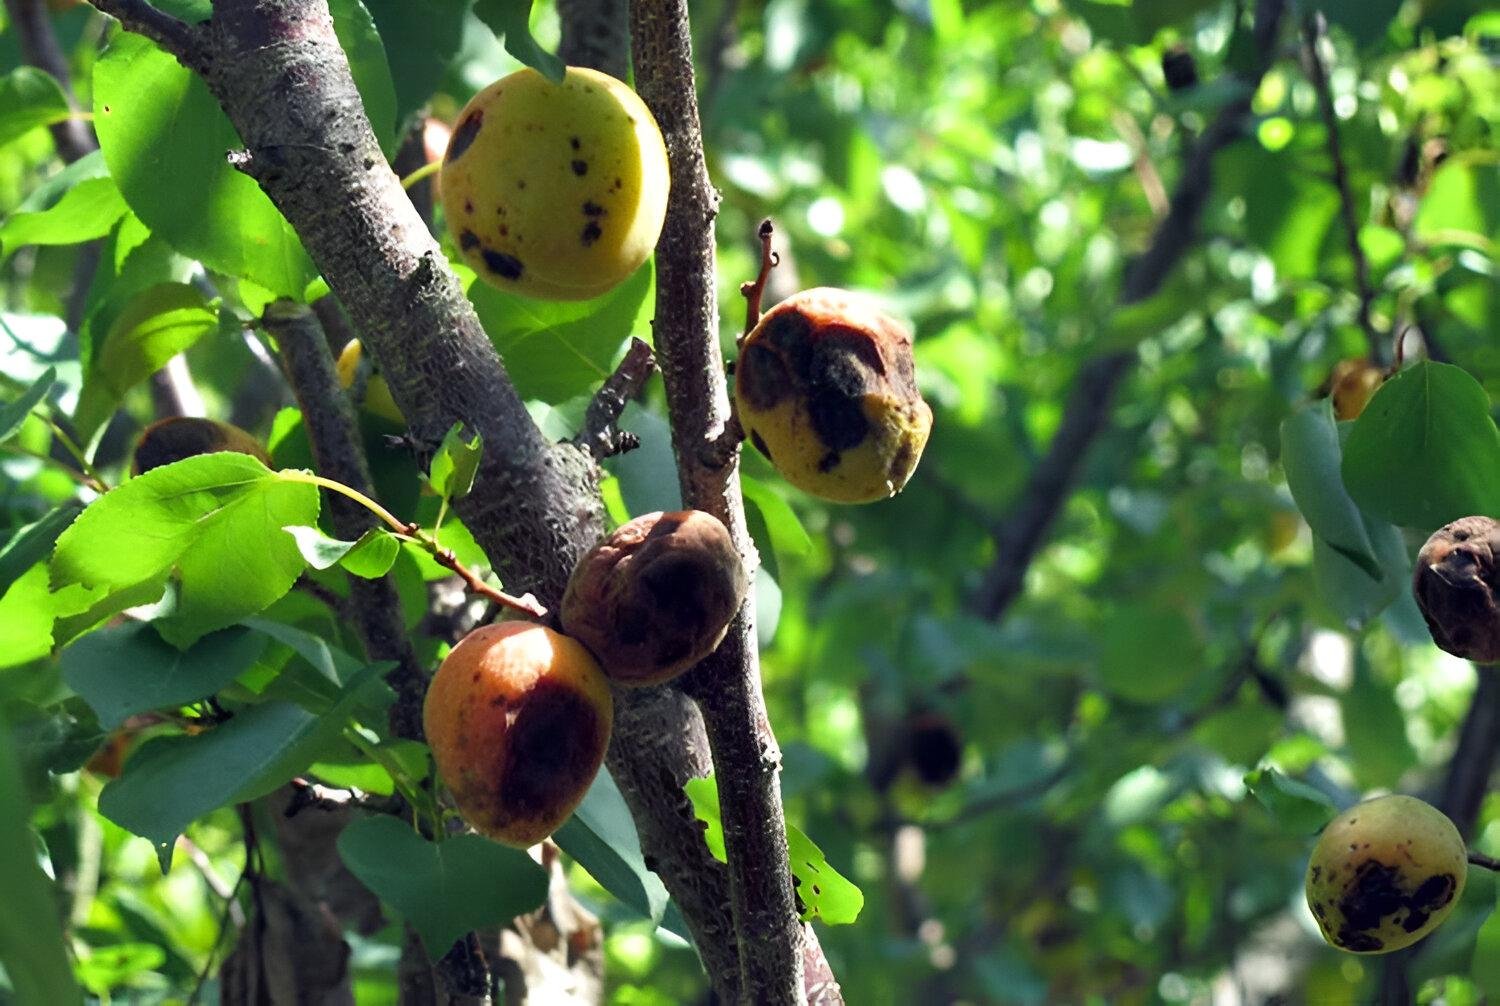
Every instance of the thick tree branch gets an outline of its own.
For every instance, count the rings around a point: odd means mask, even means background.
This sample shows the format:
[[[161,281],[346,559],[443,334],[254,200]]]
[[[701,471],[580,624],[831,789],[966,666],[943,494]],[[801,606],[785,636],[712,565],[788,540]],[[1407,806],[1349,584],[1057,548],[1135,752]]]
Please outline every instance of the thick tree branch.
[[[1063,413],[1064,418],[1047,451],[1000,525],[994,562],[986,572],[972,606],[984,618],[999,619],[1021,592],[1026,574],[1060,508],[1066,500],[1091,445],[1108,422],[1116,391],[1136,359],[1134,351],[1105,353],[1084,363],[1076,376]],[[1143,301],[1157,292],[1196,240],[1197,225],[1212,185],[1212,161],[1219,150],[1239,137],[1256,87],[1274,60],[1274,47],[1285,8],[1285,0],[1258,0],[1254,33],[1261,61],[1245,81],[1244,96],[1226,106],[1197,141],[1175,189],[1167,215],[1161,221],[1148,248],[1127,270],[1118,300],[1120,308]]]
[[[706,174],[686,0],[637,0],[631,4],[631,32],[638,90],[663,130],[671,168],[671,198],[657,252],[657,298],[654,334],[663,375],[684,504],[720,518],[752,570],[759,562],[746,526],[736,453],[723,465],[704,464],[705,451],[730,423],[730,406],[718,336],[714,224],[719,197]],[[718,650],[689,674],[684,686],[702,711],[710,743],[724,827],[734,925],[739,947],[740,1002],[794,1003],[806,1000],[805,974],[815,972],[816,995],[824,1001],[841,1001],[826,964],[804,970],[804,948],[813,949],[813,935],[799,921],[787,858],[785,824],[779,786],[781,755],[769,723],[761,690],[751,594]]]
[[[375,493],[352,405],[340,385],[322,325],[310,308],[283,301],[268,306],[263,319],[267,331],[276,339],[289,382],[298,401],[318,472],[369,497]],[[417,659],[405,630],[400,601],[391,577],[348,577],[356,630],[371,661],[394,660],[398,665],[386,677],[398,695],[390,713],[392,730],[398,737],[421,738],[421,711],[427,678]],[[373,513],[346,497],[325,491],[324,496],[336,535],[352,541],[381,523]]]
[[[556,0],[561,27],[561,36],[558,54],[565,64],[595,69],[621,80],[627,79],[629,71],[629,50],[627,0]]]
[[[602,510],[593,458],[573,444],[550,445],[532,422],[444,256],[380,152],[332,25],[325,0],[216,0],[213,20],[195,31],[190,66],[200,73],[238,130],[246,151],[236,159],[257,181],[295,228],[326,281],[348,310],[353,329],[382,370],[417,442],[434,446],[454,422],[463,421],[483,435],[486,448],[474,489],[455,509],[507,583],[556,606],[577,557],[602,536]],[[636,820],[644,848],[678,903],[711,970],[735,952],[722,870],[709,856],[680,783],[708,770],[697,714],[686,702],[652,716],[652,696],[620,694],[608,762]]]
[[[1348,249],[1353,263],[1355,287],[1358,298],[1358,321],[1368,340],[1370,360],[1383,366],[1387,356],[1386,338],[1375,326],[1371,311],[1375,293],[1371,285],[1368,262],[1359,239],[1360,220],[1352,192],[1342,148],[1328,72],[1321,50],[1326,41],[1326,24],[1321,12],[1311,11],[1303,17],[1302,28],[1304,59],[1307,75],[1315,91],[1326,135],[1326,144],[1332,167],[1332,179],[1338,191],[1341,215]]]

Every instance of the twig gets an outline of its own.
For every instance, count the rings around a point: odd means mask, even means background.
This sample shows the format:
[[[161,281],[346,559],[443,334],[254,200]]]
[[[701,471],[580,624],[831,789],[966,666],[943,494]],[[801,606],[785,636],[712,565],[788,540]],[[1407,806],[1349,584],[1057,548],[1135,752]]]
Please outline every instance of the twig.
[[[1306,72],[1316,94],[1326,134],[1326,143],[1332,166],[1333,180],[1338,191],[1341,213],[1348,249],[1353,263],[1355,286],[1359,301],[1358,319],[1369,345],[1369,355],[1372,362],[1380,366],[1386,359],[1386,339],[1374,324],[1371,311],[1375,293],[1371,285],[1368,262],[1359,240],[1359,220],[1343,155],[1336,113],[1327,70],[1319,47],[1326,41],[1326,24],[1321,12],[1311,11],[1304,16],[1302,27]]]
[[[383,814],[398,814],[405,808],[405,801],[398,797],[369,794],[356,789],[340,789],[316,783],[300,778],[293,778],[290,783],[292,794],[283,813],[285,817],[290,818],[309,808],[327,811],[336,811],[350,809],[360,809]]]
[[[485,583],[479,575],[459,561],[452,550],[439,547],[431,553],[434,560],[460,577],[471,592],[504,607],[538,620],[546,619],[549,610],[532,594],[528,592],[516,597]],[[426,534],[416,529],[417,536]]]
[[[574,441],[598,460],[631,450],[640,445],[636,435],[617,429],[616,424],[628,403],[638,396],[657,366],[649,344],[637,338],[633,338],[620,364],[601,386],[588,406],[582,426]]]
[[[1468,862],[1472,865],[1495,872],[1500,872],[1500,858],[1489,856],[1474,850],[1469,850],[1467,856]]]
[[[721,436],[731,417],[718,331],[714,223],[719,201],[705,168],[687,0],[636,0],[631,5],[631,33],[638,90],[662,128],[669,155],[671,194],[657,253],[657,306],[654,326],[684,504],[711,513],[727,526],[738,551],[753,565],[756,553],[747,528],[735,453],[724,465],[705,464],[704,448]],[[790,874],[779,782],[781,755],[761,695],[752,591],[718,650],[683,679],[683,687],[703,712],[723,815],[731,908],[738,955],[738,980],[715,969],[721,957],[704,954],[714,988],[725,1001],[775,1004],[807,1001],[806,977],[812,975],[820,1000],[842,1001],[812,932],[800,923]],[[708,892],[692,892],[695,904]]]
[[[746,322],[740,342],[751,333],[760,318],[762,296],[772,269],[779,264],[779,256],[772,248],[773,225],[770,219],[766,218],[758,225],[757,236],[761,245],[761,261],[757,279],[741,284],[740,293],[746,300]]]
[[[203,60],[200,42],[200,30],[172,16],[143,0],[89,0],[97,9],[115,18],[127,29],[148,38],[173,55],[186,66],[199,67]]]
[[[996,555],[973,600],[973,609],[986,619],[998,619],[1023,590],[1025,576],[1052,523],[1069,493],[1090,446],[1107,423],[1114,395],[1135,360],[1135,353],[1120,351],[1097,356],[1080,367],[1063,412],[1064,418],[1046,454],[1033,470],[1027,485],[1001,524],[1002,530],[996,537]],[[1241,134],[1243,120],[1250,108],[1251,97],[1274,60],[1274,44],[1285,8],[1285,0],[1258,0],[1254,32],[1261,59],[1247,81],[1244,96],[1225,107],[1197,141],[1172,198],[1168,212],[1158,226],[1150,246],[1127,270],[1118,303],[1123,307],[1143,301],[1157,292],[1195,241],[1198,221],[1211,189],[1213,155]]]

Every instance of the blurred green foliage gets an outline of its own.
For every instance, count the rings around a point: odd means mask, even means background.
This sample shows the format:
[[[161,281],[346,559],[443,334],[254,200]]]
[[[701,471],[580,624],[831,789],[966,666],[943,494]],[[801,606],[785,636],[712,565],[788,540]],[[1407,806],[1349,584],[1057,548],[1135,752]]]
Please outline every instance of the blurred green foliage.
[[[1225,0],[705,0],[693,4],[707,165],[724,198],[718,218],[722,345],[732,355],[762,217],[773,218],[781,257],[770,300],[817,284],[866,289],[914,328],[921,387],[937,416],[925,460],[902,496],[870,507],[832,507],[794,491],[754,452],[744,456],[751,525],[765,562],[757,586],[767,701],[782,748],[788,819],[864,897],[857,920],[819,933],[850,1003],[1368,1001],[1382,965],[1325,948],[1300,898],[1305,856],[1327,810],[1378,787],[1431,794],[1451,754],[1477,672],[1433,649],[1405,586],[1415,548],[1450,513],[1422,490],[1441,481],[1464,506],[1499,512],[1494,402],[1500,394],[1500,89],[1495,72],[1500,18],[1476,0],[1326,2],[1331,93],[1381,354],[1426,352],[1435,362],[1388,383],[1352,430],[1315,402],[1336,362],[1371,353],[1320,109],[1289,17],[1243,136],[1218,154],[1196,244],[1158,296],[1118,312],[1122,270],[1148,246],[1194,139],[1239,90],[1253,5]],[[269,438],[278,465],[308,465],[306,439],[253,322],[269,299],[323,292],[296,238],[256,187],[223,161],[233,130],[189,71],[80,6],[53,15],[80,108],[89,108],[105,150],[64,169],[46,128],[67,113],[51,80],[22,65],[14,25],[0,31],[0,400],[40,387],[47,406],[20,423],[0,456],[0,704],[26,793],[3,778],[4,812],[23,805],[80,986],[99,999],[181,1000],[226,953],[224,900],[247,861],[231,787],[161,810],[149,786],[220,757],[183,725],[212,711],[195,691],[176,712],[132,725],[141,761],[82,769],[119,720],[50,644],[99,620],[94,598],[68,597],[43,560],[86,492],[59,466],[46,416],[75,418],[82,390],[99,437],[78,446],[113,484],[154,404],[142,377],[180,349],[207,413]],[[332,8],[386,148],[428,113],[450,117],[476,89],[519,65],[465,1],[339,0]],[[561,835],[579,895],[604,918],[608,1001],[628,1006],[703,1001],[702,972],[632,843],[610,786]],[[646,270],[596,304],[547,306],[471,289],[485,325],[549,436],[568,436],[629,334],[648,334],[655,288]],[[264,611],[273,639],[218,697],[259,711],[239,720],[240,755],[282,756],[353,678],[351,629],[306,592],[289,593]],[[995,556],[995,533],[1060,423],[1071,382],[1085,360],[1125,349],[1135,362],[1016,603],[995,623],[975,615],[974,593]],[[1500,998],[1500,924],[1493,878],[1479,875],[1411,973],[1422,1002]],[[606,500],[615,519],[678,503],[659,383],[625,418],[644,446],[607,464]],[[337,720],[310,773],[333,784],[407,793],[427,772],[423,753]],[[438,505],[366,415],[380,497],[399,513],[430,521]],[[358,1001],[394,1002],[399,926],[351,935]],[[392,567],[413,628],[442,569],[405,550]],[[374,833],[353,835],[365,873],[414,836]],[[540,59],[505,5],[480,5],[514,52]],[[168,840],[187,819],[185,850],[164,876],[151,843],[119,827]],[[1500,854],[1500,799],[1490,796],[1474,829],[1478,846]],[[1197,84],[1169,89],[1161,69],[1166,53],[1192,56]],[[549,52],[559,39],[556,9],[535,3],[530,33]],[[382,892],[398,915],[416,897],[407,878]],[[3,889],[29,865],[9,834]],[[8,988],[61,978],[8,966]],[[443,541],[471,556],[473,543],[450,518]],[[338,568],[312,576],[324,591],[345,592]],[[442,916],[422,923],[429,934],[463,929]],[[418,652],[436,660],[444,640],[424,635]]]

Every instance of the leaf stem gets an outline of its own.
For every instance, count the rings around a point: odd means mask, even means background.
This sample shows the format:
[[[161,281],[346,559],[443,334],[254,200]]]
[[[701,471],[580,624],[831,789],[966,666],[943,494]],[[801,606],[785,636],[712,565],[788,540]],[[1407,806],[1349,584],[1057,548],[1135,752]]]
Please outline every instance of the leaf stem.
[[[442,161],[438,160],[429,163],[403,177],[401,183],[403,189],[409,190],[422,180],[436,173],[441,169]]]
[[[56,437],[63,445],[70,455],[74,457],[83,472],[98,485],[94,486],[102,492],[108,491],[108,485],[98,471],[88,459],[86,454],[77,443],[56,420],[51,417],[47,417],[46,421]]]
[[[545,618],[549,611],[530,592],[518,598],[487,584],[472,570],[459,561],[453,551],[441,545],[436,538],[416,524],[403,522],[368,496],[340,482],[299,469],[282,469],[275,474],[281,479],[314,485],[345,496],[371,511],[385,523],[398,538],[415,543],[428,552],[436,562],[461,577],[470,591],[518,612],[537,619]]]

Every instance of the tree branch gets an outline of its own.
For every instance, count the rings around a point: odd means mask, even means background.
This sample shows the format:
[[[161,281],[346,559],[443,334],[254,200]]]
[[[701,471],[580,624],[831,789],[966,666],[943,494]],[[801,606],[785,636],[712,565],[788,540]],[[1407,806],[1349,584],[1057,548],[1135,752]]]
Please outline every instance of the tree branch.
[[[22,55],[26,63],[44,71],[57,80],[70,108],[76,112],[78,106],[72,86],[68,60],[59,45],[50,20],[45,0],[4,0],[11,24],[17,34]],[[59,156],[67,163],[72,163],[98,148],[88,122],[81,118],[72,117],[49,127]]]
[[[1308,77],[1315,91],[1326,135],[1326,143],[1332,166],[1332,179],[1338,191],[1341,213],[1348,249],[1353,263],[1355,286],[1359,301],[1358,321],[1368,340],[1370,360],[1383,366],[1387,355],[1386,337],[1374,325],[1371,309],[1375,294],[1370,281],[1368,262],[1359,240],[1359,215],[1356,208],[1343,155],[1337,119],[1326,66],[1320,48],[1326,41],[1326,24],[1320,11],[1311,11],[1304,16],[1302,24],[1304,60]]]
[[[565,64],[595,69],[621,80],[627,79],[629,71],[629,52],[627,0],[556,0],[561,27],[561,36],[558,54]]]
[[[636,0],[631,5],[631,33],[638,90],[664,132],[671,170],[671,196],[657,252],[657,297],[654,335],[663,374],[683,502],[721,519],[751,570],[759,561],[747,529],[735,453],[722,465],[704,464],[704,452],[730,423],[730,404],[718,339],[714,224],[719,198],[710,182],[704,160],[686,0]],[[824,1001],[842,1001],[826,965],[804,968],[804,948],[817,961],[815,937],[800,923],[789,868],[779,784],[781,757],[761,696],[752,591],[718,650],[684,678],[684,688],[702,710],[712,753],[726,843],[732,912],[738,944],[740,986],[736,1002],[797,1003],[808,999],[805,976],[812,973],[816,994]]]
[[[118,20],[124,28],[149,39],[174,56],[185,66],[200,69],[206,56],[201,27],[190,25],[164,12],[145,0],[89,0],[96,8]]]
[[[196,30],[203,46],[193,64],[235,126],[246,148],[238,160],[290,221],[330,287],[348,310],[352,327],[380,368],[418,443],[434,446],[455,422],[463,421],[483,436],[486,447],[473,490],[455,508],[504,580],[556,607],[576,559],[602,536],[603,512],[594,460],[575,444],[550,444],[532,422],[444,256],[383,156],[366,118],[324,0],[215,0],[213,20]],[[649,695],[618,695],[608,763],[636,821],[643,847],[681,908],[712,974],[725,976],[724,960],[735,953],[722,869],[708,853],[680,783],[708,771],[698,716],[687,702],[661,709]],[[732,978],[715,986],[734,989]]]
[[[352,405],[341,388],[323,328],[310,308],[279,300],[266,308],[263,320],[267,332],[275,338],[289,382],[298,401],[318,472],[370,497],[374,490]],[[403,738],[420,738],[422,705],[427,679],[405,631],[399,596],[389,576],[372,579],[348,576],[355,626],[370,660],[394,660],[398,665],[386,677],[398,695],[390,713],[392,732]],[[342,495],[326,492],[324,496],[336,535],[353,541],[381,522],[363,507]]]
[[[1137,356],[1132,350],[1099,355],[1081,365],[1063,411],[1064,418],[1047,451],[1000,525],[994,562],[986,572],[972,604],[975,611],[987,619],[999,619],[1023,590],[1025,576],[1060,508],[1067,499],[1090,446],[1108,422],[1114,396]],[[1122,308],[1155,295],[1195,241],[1198,222],[1212,185],[1212,162],[1218,151],[1241,135],[1242,125],[1259,82],[1274,61],[1274,46],[1285,8],[1285,0],[1257,0],[1254,32],[1260,59],[1255,69],[1247,78],[1243,96],[1226,106],[1200,137],[1185,166],[1167,211],[1146,251],[1127,269],[1118,302]]]
[[[627,404],[639,394],[657,367],[650,346],[639,338],[632,338],[624,358],[611,376],[603,383],[590,402],[582,426],[574,442],[587,450],[597,461],[639,447],[639,440],[634,435],[615,426]]]

